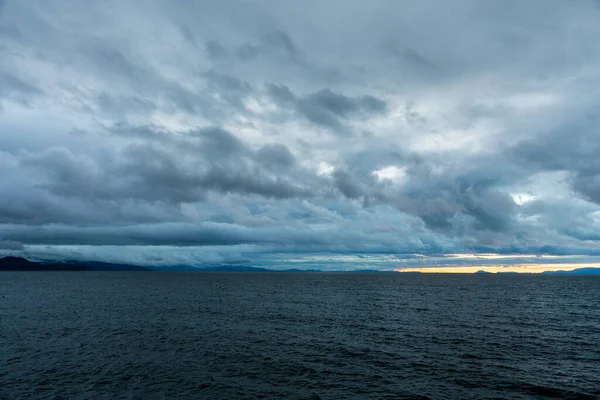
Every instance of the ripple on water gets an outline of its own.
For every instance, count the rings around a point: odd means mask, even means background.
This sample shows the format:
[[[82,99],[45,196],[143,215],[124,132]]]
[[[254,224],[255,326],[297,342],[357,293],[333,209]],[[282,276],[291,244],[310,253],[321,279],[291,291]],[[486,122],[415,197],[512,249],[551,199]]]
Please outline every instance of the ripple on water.
[[[198,398],[207,399],[257,398],[274,399],[494,399],[596,399],[600,394],[600,359],[598,354],[600,310],[597,306],[598,277],[558,277],[552,280],[529,277],[498,277],[493,282],[481,277],[358,274],[130,273],[58,272],[54,273],[3,273],[0,281],[1,305],[0,399]]]

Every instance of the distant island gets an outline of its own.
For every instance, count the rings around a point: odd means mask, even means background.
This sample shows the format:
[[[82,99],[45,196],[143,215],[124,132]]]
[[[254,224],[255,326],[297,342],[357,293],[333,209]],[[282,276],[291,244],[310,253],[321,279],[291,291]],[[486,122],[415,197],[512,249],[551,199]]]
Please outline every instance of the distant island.
[[[547,271],[543,272],[543,274],[554,275],[600,275],[600,268],[577,268],[579,269],[569,270]]]

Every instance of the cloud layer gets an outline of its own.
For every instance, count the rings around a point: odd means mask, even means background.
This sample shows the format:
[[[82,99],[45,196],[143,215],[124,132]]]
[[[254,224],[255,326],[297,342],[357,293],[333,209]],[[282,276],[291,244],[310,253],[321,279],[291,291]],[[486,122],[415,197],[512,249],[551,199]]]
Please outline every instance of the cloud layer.
[[[600,249],[600,115],[600,7],[597,1],[548,0],[491,2],[459,0],[450,7],[443,1],[290,1],[95,1],[76,3],[63,0],[4,0],[0,10],[0,252],[52,258],[88,258],[151,264],[236,262],[271,263],[271,254],[376,254],[430,255],[431,259],[446,253],[492,252],[505,254],[596,255]]]

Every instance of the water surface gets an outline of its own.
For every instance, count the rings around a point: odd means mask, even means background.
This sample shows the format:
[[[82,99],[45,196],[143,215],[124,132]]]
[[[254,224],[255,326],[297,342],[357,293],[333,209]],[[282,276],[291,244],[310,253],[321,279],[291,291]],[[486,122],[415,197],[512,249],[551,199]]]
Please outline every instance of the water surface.
[[[188,398],[209,399],[300,399],[304,398],[339,399],[521,399],[554,398],[594,399],[600,396],[600,276],[442,275],[307,273],[35,272],[6,272],[0,274],[0,399],[111,399],[115,398],[166,399]]]

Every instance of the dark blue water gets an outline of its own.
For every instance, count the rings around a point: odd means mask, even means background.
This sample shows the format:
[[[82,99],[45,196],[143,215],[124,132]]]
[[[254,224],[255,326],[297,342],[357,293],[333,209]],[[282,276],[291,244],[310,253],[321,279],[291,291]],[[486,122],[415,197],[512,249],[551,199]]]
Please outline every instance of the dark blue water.
[[[327,399],[513,399],[556,398],[593,399],[600,395],[600,277],[545,276],[264,273],[42,272],[9,272],[0,274],[0,399],[173,399],[180,398],[217,399],[302,398]]]

